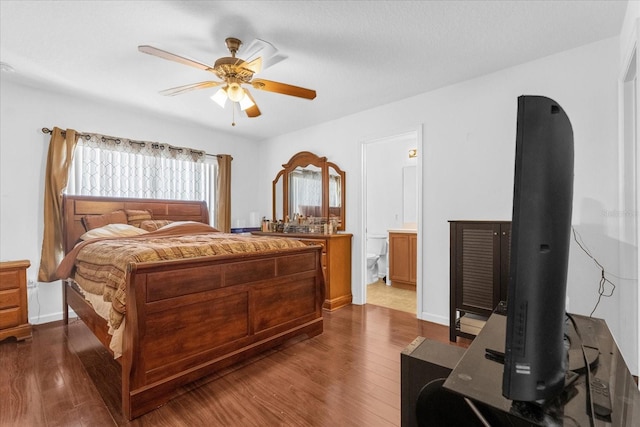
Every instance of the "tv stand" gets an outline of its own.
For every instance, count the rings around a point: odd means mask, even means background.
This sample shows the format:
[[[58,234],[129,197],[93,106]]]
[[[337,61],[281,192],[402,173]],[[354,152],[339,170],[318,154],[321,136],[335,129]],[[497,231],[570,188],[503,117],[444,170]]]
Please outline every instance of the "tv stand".
[[[509,400],[502,396],[502,383],[503,365],[496,361],[486,357],[486,349],[491,349],[497,353],[504,352],[506,325],[506,317],[497,313],[493,313],[480,333],[473,342],[457,365],[447,378],[442,387],[446,390],[469,400],[480,407],[494,419],[491,425],[522,426],[572,425],[589,426],[616,426],[623,427],[640,425],[640,393],[604,320],[577,315],[571,315],[580,331],[584,348],[599,349],[598,361],[594,362],[591,369],[592,377],[599,377],[609,384],[611,395],[612,411],[609,417],[596,416],[591,423],[588,407],[588,386],[584,369],[578,370],[577,375],[559,396],[541,404],[526,404]],[[569,339],[571,343],[570,355],[579,344],[578,339],[569,333]],[[576,365],[584,367],[584,363]]]

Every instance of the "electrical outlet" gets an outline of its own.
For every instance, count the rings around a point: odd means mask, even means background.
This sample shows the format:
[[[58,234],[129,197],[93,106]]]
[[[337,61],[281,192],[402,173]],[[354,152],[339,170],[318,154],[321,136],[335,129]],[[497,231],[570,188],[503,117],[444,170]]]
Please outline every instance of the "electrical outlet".
[[[37,285],[34,279],[29,279],[27,283],[27,288],[36,288],[37,286]]]

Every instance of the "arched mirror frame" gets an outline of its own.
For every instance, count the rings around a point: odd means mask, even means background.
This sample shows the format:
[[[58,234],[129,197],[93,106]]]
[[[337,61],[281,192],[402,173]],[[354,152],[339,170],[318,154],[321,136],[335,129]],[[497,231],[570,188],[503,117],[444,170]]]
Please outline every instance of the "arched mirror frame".
[[[345,172],[340,169],[335,163],[327,161],[326,157],[320,157],[308,151],[304,151],[294,154],[288,162],[282,165],[283,169],[278,173],[273,181],[272,188],[272,198],[273,208],[272,215],[273,220],[284,219],[289,215],[289,185],[288,174],[299,167],[304,168],[311,165],[320,169],[322,177],[322,204],[321,209],[323,217],[329,218],[330,210],[330,187],[329,182],[330,178],[329,167],[340,177],[340,212],[337,230],[345,231]],[[282,210],[278,212],[278,196],[278,191],[282,191]],[[281,183],[278,182],[282,179]]]

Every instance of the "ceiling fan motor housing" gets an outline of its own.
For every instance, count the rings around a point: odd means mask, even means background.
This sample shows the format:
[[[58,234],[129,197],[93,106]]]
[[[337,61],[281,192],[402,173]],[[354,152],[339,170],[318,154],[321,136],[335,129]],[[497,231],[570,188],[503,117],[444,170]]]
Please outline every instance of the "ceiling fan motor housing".
[[[242,59],[233,57],[223,57],[216,60],[213,69],[216,75],[222,80],[226,81],[229,79],[236,79],[242,83],[249,83],[252,78],[253,78],[254,72],[240,65],[245,63]]]

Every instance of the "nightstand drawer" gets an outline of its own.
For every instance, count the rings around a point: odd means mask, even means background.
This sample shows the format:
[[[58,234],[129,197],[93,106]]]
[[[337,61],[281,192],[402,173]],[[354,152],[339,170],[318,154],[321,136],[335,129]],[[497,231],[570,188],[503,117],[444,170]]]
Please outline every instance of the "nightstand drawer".
[[[21,311],[20,307],[15,307],[7,309],[0,310],[0,329],[15,327],[20,324]]]
[[[20,289],[13,289],[11,290],[4,290],[0,291],[0,310],[16,307],[20,307],[20,298],[21,294]]]
[[[30,265],[29,260],[19,260],[17,261],[6,261],[0,262],[0,341],[10,337],[14,337],[18,340],[21,340],[32,337],[31,326],[28,322],[27,276],[26,271]]]
[[[0,290],[13,289],[19,288],[20,282],[21,274],[24,274],[23,271],[17,270],[12,270],[10,271],[4,271],[0,272]]]

